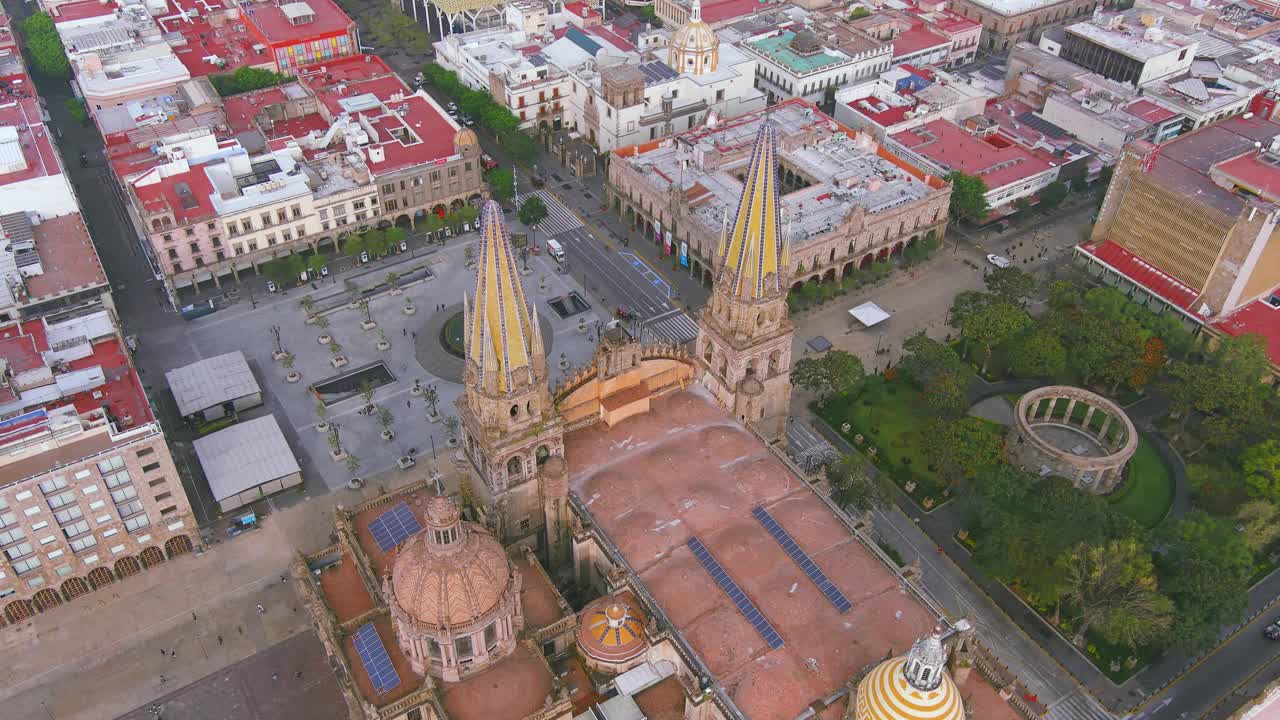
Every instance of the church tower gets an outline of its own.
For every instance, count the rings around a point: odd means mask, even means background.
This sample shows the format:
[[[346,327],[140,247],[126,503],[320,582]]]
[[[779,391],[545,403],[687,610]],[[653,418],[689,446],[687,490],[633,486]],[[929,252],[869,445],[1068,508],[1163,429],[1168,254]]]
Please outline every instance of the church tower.
[[[544,506],[559,507],[558,498],[547,498],[540,482],[532,482],[549,459],[563,456],[563,429],[549,389],[544,344],[535,308],[525,300],[516,262],[499,203],[489,200],[482,209],[474,298],[464,298],[465,349],[464,392],[456,404],[463,431],[463,448],[484,483],[499,538],[508,544],[540,533],[547,521]],[[556,482],[554,490],[565,492],[564,482]]]
[[[794,329],[789,319],[786,298],[790,240],[784,237],[777,184],[777,140],[775,127],[766,119],[758,132],[731,232],[726,219],[717,254],[719,267],[710,301],[703,309],[699,318],[698,355],[706,367],[704,382],[723,406],[728,407],[739,421],[756,425],[768,437],[781,436],[789,410],[791,351]]]

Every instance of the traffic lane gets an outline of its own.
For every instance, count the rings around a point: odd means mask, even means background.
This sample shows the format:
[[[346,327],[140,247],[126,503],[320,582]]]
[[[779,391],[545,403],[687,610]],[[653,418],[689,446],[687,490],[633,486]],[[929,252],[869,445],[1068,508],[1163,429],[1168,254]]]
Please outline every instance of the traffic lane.
[[[1268,640],[1263,634],[1263,628],[1280,614],[1279,610],[1261,614],[1237,633],[1234,637],[1185,675],[1165,692],[1163,697],[1153,703],[1158,708],[1144,714],[1151,720],[1174,720],[1200,717],[1224,696],[1233,690],[1236,683],[1251,676],[1272,660],[1280,649],[1280,642]],[[1134,716],[1134,720],[1144,717],[1143,712]],[[1171,700],[1166,704],[1160,706],[1160,700]]]
[[[622,302],[643,319],[650,319],[672,309],[664,293],[660,291],[635,268],[616,253],[604,248],[584,226],[558,235],[554,238],[566,247],[570,275],[586,273],[588,279],[609,287]]]

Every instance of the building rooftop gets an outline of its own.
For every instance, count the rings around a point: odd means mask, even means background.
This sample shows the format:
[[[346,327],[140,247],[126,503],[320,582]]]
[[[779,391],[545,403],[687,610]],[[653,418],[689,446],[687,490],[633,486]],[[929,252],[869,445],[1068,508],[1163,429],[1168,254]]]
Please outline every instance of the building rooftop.
[[[79,212],[52,218],[47,218],[31,228],[36,250],[43,273],[25,278],[28,295],[26,305],[48,301],[59,296],[108,285],[108,280],[87,228]]]
[[[939,119],[918,127],[892,135],[893,139],[909,149],[944,168],[982,177],[990,190],[1015,183],[1049,169],[1055,161],[1049,153],[1032,151],[999,133],[983,137],[967,132],[950,121]]]
[[[274,415],[265,416],[241,422],[194,440],[193,445],[210,487],[215,503],[266,483],[300,472],[300,468]]]
[[[289,2],[250,2],[240,3],[246,19],[262,38],[272,45],[288,45],[316,39],[328,35],[348,32],[354,23],[333,0],[293,0]]]
[[[756,437],[727,419],[711,397],[701,391],[680,391],[652,398],[652,410],[607,429],[599,424],[565,436],[571,488],[624,556],[681,634],[701,657],[734,704],[751,718],[794,718],[840,689],[852,674],[894,649],[903,649],[938,620],[932,611],[902,588],[900,580],[865,548],[809,488],[794,477]],[[783,638],[783,647],[771,649],[685,545],[690,536],[699,538]],[[750,512],[756,506],[763,506],[855,605],[842,616]]]
[[[1092,256],[1121,274],[1135,281],[1151,292],[1179,308],[1194,313],[1195,301],[1200,295],[1195,289],[1163,271],[1112,241],[1107,240],[1100,243],[1089,242],[1081,245],[1080,250]]]
[[[1141,21],[1145,19],[1139,10],[1120,13],[1102,13],[1090,20],[1068,26],[1066,32],[1083,38],[1093,43],[1143,62],[1190,46],[1194,52],[1196,42],[1193,38],[1166,27],[1155,25],[1148,26]]]
[[[759,54],[799,75],[811,73],[850,62],[850,58],[841,51],[833,51],[819,47],[815,49],[798,49],[796,45],[797,33],[787,30],[783,30],[764,38],[750,40],[745,45]],[[807,33],[811,40],[817,40],[812,33]]]
[[[618,157],[630,163],[654,188],[664,191],[675,185],[683,189],[693,214],[717,235],[725,214],[735,212],[742,192],[742,179],[759,125],[767,119],[778,126],[780,164],[793,166],[805,176],[817,179],[817,183],[782,196],[781,204],[792,225],[792,243],[802,249],[813,238],[836,228],[856,207],[871,213],[883,212],[927,196],[942,183],[935,178],[926,183],[924,171],[904,165],[865,136],[844,128],[803,100],[791,99],[763,111],[720,122],[714,128],[700,127],[669,139],[614,151]]]
[[[992,12],[1006,16],[1013,16],[1032,11],[1057,4],[1063,0],[971,0],[975,4]]]
[[[779,7],[782,3],[772,0],[709,0],[701,4],[701,16],[704,22],[710,25],[718,25],[728,23],[739,18]],[[687,7],[692,4],[687,0],[681,0],[680,5]]]
[[[261,389],[242,351],[235,351],[204,359],[166,372],[165,377],[174,397],[180,415],[185,417],[239,398],[259,393]]]
[[[930,30],[924,22],[917,22],[893,39],[894,56],[900,58],[924,50],[948,44],[952,41]]]
[[[442,683],[443,704],[450,720],[521,720],[543,707],[545,699],[553,693],[553,675],[545,659],[531,651],[522,642],[513,653],[488,669],[468,677],[459,682]]]
[[[1280,308],[1280,299],[1280,288],[1276,288],[1268,298],[1256,300],[1234,311],[1214,324],[1214,327],[1231,336],[1255,334],[1264,340],[1270,361],[1275,364],[1280,364]]]
[[[215,0],[168,0],[169,10],[155,21],[166,34],[176,56],[194,77],[232,71],[238,67],[259,65],[275,69],[274,59],[249,31],[238,8],[233,5]]]
[[[1256,84],[1234,81],[1226,77],[1199,77],[1189,74],[1178,77],[1158,80],[1143,85],[1144,95],[1176,110],[1190,114],[1208,115],[1254,95],[1260,89]]]
[[[1273,189],[1277,187],[1276,177],[1280,169],[1270,163],[1245,160],[1227,164],[1215,181],[1213,170],[1220,165],[1245,156],[1271,155],[1270,146],[1273,138],[1280,133],[1280,125],[1260,116],[1249,118],[1234,116],[1172,139],[1162,144],[1149,174],[1155,181],[1184,195],[1189,200],[1198,202],[1231,216],[1237,215],[1249,199],[1234,191],[1233,180],[1258,189]],[[1254,142],[1262,143],[1262,150],[1255,150]]]

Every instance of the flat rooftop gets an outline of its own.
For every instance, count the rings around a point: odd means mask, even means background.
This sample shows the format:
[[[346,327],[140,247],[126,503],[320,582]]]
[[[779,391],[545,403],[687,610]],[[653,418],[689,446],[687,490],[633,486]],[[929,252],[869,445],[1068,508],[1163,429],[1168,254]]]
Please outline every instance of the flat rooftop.
[[[943,167],[982,177],[990,190],[1010,185],[1049,169],[1052,165],[1047,153],[1031,151],[998,133],[985,137],[971,134],[950,121],[939,119],[915,128],[895,134],[892,138],[914,152],[925,157]]]
[[[1239,158],[1257,158],[1263,153],[1254,147],[1255,142],[1262,144],[1262,152],[1267,150],[1273,138],[1280,133],[1280,124],[1256,115],[1251,118],[1234,116],[1171,139],[1161,145],[1150,177],[1156,182],[1184,195],[1187,199],[1202,203],[1227,215],[1236,216],[1247,202],[1259,202],[1245,199],[1233,191],[1226,172],[1221,175],[1224,183],[1220,184],[1211,177],[1217,166],[1222,165],[1237,176],[1241,183],[1259,189],[1274,189],[1280,186],[1280,166]]]
[[[1069,0],[969,0],[975,4],[999,15],[1012,16],[1061,4],[1066,4]]]
[[[442,683],[443,704],[451,720],[521,720],[542,707],[547,696],[553,692],[552,675],[545,659],[530,652],[527,646],[521,642],[513,653],[490,668],[456,683]]]
[[[800,54],[791,46],[797,34],[789,30],[785,30],[769,37],[747,42],[747,46],[761,55],[797,74],[806,74],[850,62],[849,58],[842,53],[836,54],[823,49],[812,53]]]
[[[299,43],[329,35],[347,32],[354,22],[333,0],[294,0],[290,2],[248,2],[241,4],[246,18],[266,41],[273,44]],[[309,7],[311,20],[303,21],[298,11],[306,11]]]
[[[725,213],[735,214],[742,191],[742,179],[760,123],[770,120],[780,132],[779,151],[780,163],[802,170],[805,176],[817,179],[817,183],[782,196],[781,203],[793,223],[792,243],[802,248],[812,239],[833,230],[858,207],[874,215],[926,197],[941,183],[926,184],[923,171],[909,167],[877,146],[867,135],[860,146],[853,131],[840,125],[803,100],[792,99],[760,112],[722,121],[713,128],[702,127],[679,135],[676,140],[657,141],[615,151],[616,159],[630,163],[656,191],[665,192],[674,185],[684,189],[692,214],[717,235]],[[719,168],[702,170],[697,161],[687,162],[689,146],[698,155],[722,159]],[[803,135],[805,144],[785,141]],[[802,145],[791,151],[784,147]]]
[[[854,672],[891,652],[902,653],[938,619],[899,582],[758,439],[728,417],[704,391],[689,389],[653,398],[651,411],[628,419],[611,428],[597,425],[567,434],[565,456],[569,459],[571,487],[708,667],[737,706],[751,718],[792,718],[842,686]],[[772,650],[686,547],[687,539],[698,536],[779,633],[786,645]],[[763,505],[855,605],[842,616],[751,514],[752,508]]]
[[[27,288],[30,294],[29,303],[35,303],[107,284],[107,277],[83,219],[78,213],[45,219],[38,225],[32,227],[37,253],[40,258],[43,274],[26,278]]]
[[[260,387],[242,351],[235,351],[207,358],[167,371],[165,377],[177,405],[180,415],[187,416],[236,399],[262,392]]]
[[[168,0],[171,9],[162,17],[156,18],[156,22],[165,32],[181,36],[181,43],[173,42],[173,53],[194,78],[217,73],[229,73],[242,66],[262,66],[275,69],[275,59],[265,48],[255,49],[259,41],[247,31],[245,16],[228,17],[229,6],[218,0]]]
[[[1144,62],[1163,55],[1177,51],[1188,45],[1194,45],[1194,40],[1167,28],[1160,28],[1160,32],[1152,35],[1147,31],[1155,29],[1143,26],[1136,17],[1128,13],[1122,13],[1120,23],[1114,27],[1092,20],[1071,25],[1066,28],[1066,32],[1083,38],[1097,45],[1107,48],[1131,58]],[[1118,17],[1113,12],[1101,16],[1103,21]]]

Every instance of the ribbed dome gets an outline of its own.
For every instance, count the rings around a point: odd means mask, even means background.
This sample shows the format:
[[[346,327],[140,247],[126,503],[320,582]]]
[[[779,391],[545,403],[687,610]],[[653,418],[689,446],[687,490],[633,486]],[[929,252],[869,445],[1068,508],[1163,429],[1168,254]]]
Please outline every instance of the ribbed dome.
[[[960,694],[952,679],[943,671],[941,675],[942,681],[934,690],[919,690],[909,682],[904,671],[907,663],[907,657],[898,657],[881,664],[867,675],[859,684],[856,697],[856,720],[964,720],[964,712]]]
[[[458,523],[461,537],[445,546],[433,542],[433,521],[456,519],[457,513],[450,502],[447,513],[444,505],[427,508],[428,531],[415,535],[404,544],[393,566],[391,583],[395,603],[415,620],[432,627],[461,626],[482,618],[499,604],[511,581],[511,567],[499,542],[482,528],[471,523]]]
[[[455,135],[454,142],[455,146],[462,147],[479,144],[478,136],[472,129],[463,127]]]
[[[714,72],[718,61],[719,38],[708,24],[701,19],[701,5],[699,0],[693,0],[688,22],[674,33],[669,43],[669,64],[678,72],[698,75],[708,72]]]
[[[716,48],[719,44],[719,39],[711,28],[705,23],[700,20],[696,21],[691,21],[676,31],[672,37],[670,44],[676,50],[687,53],[699,53]]]

